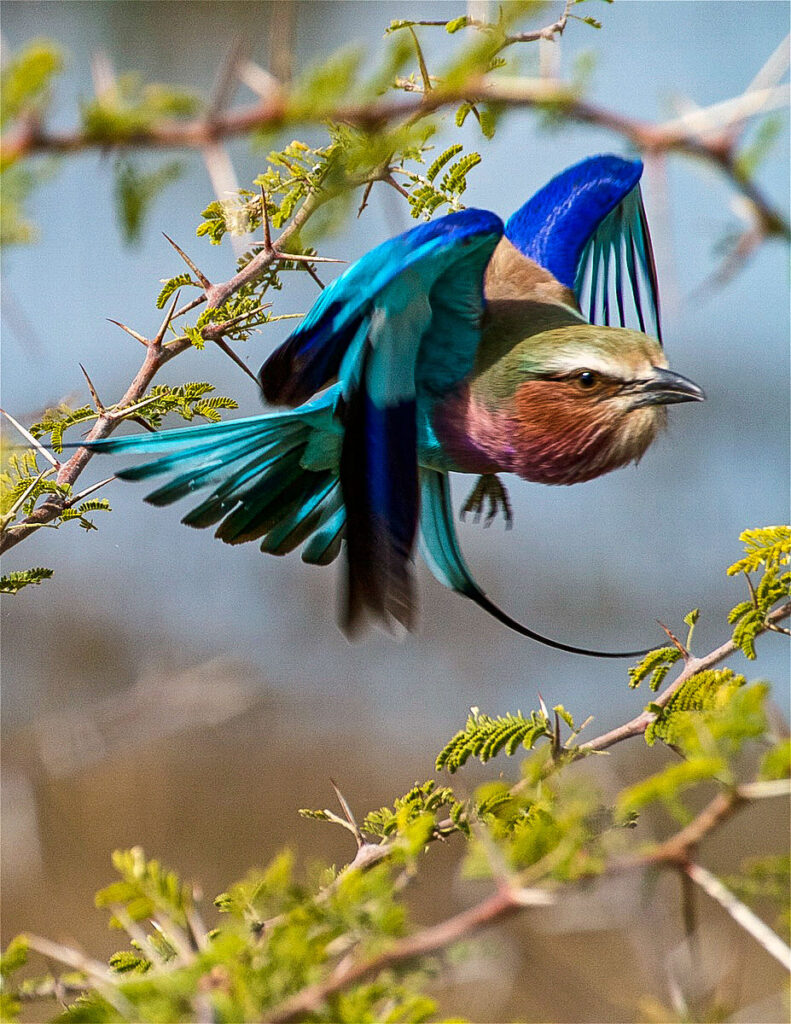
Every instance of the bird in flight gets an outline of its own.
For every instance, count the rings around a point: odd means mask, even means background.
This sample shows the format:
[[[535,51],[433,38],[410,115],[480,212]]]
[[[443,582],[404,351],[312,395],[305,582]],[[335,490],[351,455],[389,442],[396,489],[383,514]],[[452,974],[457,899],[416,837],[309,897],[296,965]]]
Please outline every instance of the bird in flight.
[[[341,626],[352,635],[369,619],[411,629],[415,615],[413,565],[416,542],[433,575],[517,632],[561,650],[608,658],[645,653],[594,651],[547,638],[516,621],[491,602],[470,573],[456,537],[448,474],[467,473],[478,477],[464,510],[511,516],[507,493],[498,474],[511,472],[528,481],[567,485],[586,481],[640,459],[665,423],[667,405],[705,398],[698,385],[668,368],[661,342],[656,272],[640,187],[642,163],[604,154],[584,160],[556,176],[504,223],[492,212],[469,208],[420,225],[375,247],[324,289],[300,325],[263,364],[259,376],[265,400],[290,409],[218,424],[92,442],[97,452],[158,454],[156,459],[116,473],[128,481],[166,475],[169,479],[145,498],[153,505],[168,505],[202,487],[211,490],[181,521],[196,528],[216,527],[216,536],[230,545],[257,540],[263,552],[281,556],[302,545],[303,561],[325,566],[345,550],[345,589]],[[634,308],[640,331],[626,328],[627,307]]]

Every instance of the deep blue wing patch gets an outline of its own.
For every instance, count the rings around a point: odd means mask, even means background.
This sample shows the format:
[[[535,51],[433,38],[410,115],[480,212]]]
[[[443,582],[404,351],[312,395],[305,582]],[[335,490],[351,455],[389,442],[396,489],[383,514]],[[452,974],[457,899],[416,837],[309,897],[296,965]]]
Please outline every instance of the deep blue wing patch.
[[[505,226],[505,235],[521,252],[548,270],[566,287],[573,288],[581,255],[587,243],[605,217],[638,184],[643,168],[641,161],[627,161],[615,156],[606,155],[589,158],[574,165],[552,179],[510,217]]]
[[[590,321],[609,325],[616,321],[625,327],[624,279],[628,284],[640,328],[645,331],[649,313],[657,336],[661,338],[657,276],[649,231],[639,185],[644,166],[640,160],[631,161],[612,155],[601,155],[586,159],[558,174],[506,221],[505,236],[524,254],[552,273],[563,285],[573,290],[582,305],[583,292],[589,292],[588,312]]]

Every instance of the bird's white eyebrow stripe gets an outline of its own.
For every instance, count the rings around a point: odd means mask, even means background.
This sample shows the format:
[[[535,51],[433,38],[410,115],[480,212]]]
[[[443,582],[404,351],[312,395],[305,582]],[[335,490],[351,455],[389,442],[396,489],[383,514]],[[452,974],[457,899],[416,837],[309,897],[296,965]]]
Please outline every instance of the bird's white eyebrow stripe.
[[[544,369],[548,375],[577,373],[587,370],[599,373],[604,376],[618,380],[624,380],[623,367],[615,367],[612,362],[598,358],[595,353],[586,353],[584,365],[580,362],[580,353],[569,354],[557,353],[548,359]]]

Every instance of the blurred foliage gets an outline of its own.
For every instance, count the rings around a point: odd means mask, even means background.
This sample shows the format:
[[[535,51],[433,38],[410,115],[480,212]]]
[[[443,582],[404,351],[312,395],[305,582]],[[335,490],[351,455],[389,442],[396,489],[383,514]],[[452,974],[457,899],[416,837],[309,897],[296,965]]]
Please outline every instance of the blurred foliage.
[[[135,162],[127,157],[117,160],[115,166],[115,191],[116,203],[125,240],[129,242],[138,242],[141,237],[145,215],[158,195],[170,184],[178,180],[182,173],[182,164],[175,161],[167,161],[152,171],[144,172],[138,167]]]
[[[791,855],[787,852],[783,854],[745,858],[742,864],[740,874],[728,877],[724,881],[737,897],[750,905],[763,903],[772,907],[776,911],[775,926],[785,937],[791,937],[791,886],[789,882],[791,875]]]
[[[63,57],[59,48],[49,40],[38,39],[33,41],[24,49],[6,62],[0,75],[0,127],[6,128],[8,124],[23,115],[32,116],[40,112],[49,100],[52,80],[63,68]]]
[[[101,89],[100,94],[90,101],[83,101],[81,108],[82,126],[87,138],[94,142],[99,142],[108,147],[131,142],[154,127],[164,119],[181,119],[195,114],[201,107],[197,98],[188,92],[176,87],[159,83],[145,83],[140,75],[133,73],[126,73],[111,81]]]
[[[749,684],[726,669],[694,675],[658,713],[652,741],[672,742],[685,756],[607,798],[570,767],[579,756],[572,716],[562,707],[550,718],[546,711],[493,719],[475,712],[462,736],[501,735],[506,724],[529,742],[546,741],[529,754],[516,781],[497,776],[481,783],[466,800],[432,780],[417,784],[391,806],[368,813],[358,829],[346,800],[338,793],[344,817],[329,811],[304,811],[304,815],[343,826],[357,837],[358,856],[345,868],[315,866],[302,878],[292,852],[285,850],[213,899],[219,917],[208,921],[200,892],[138,848],[115,852],[113,862],[118,878],[98,892],[95,905],[110,911],[110,926],[126,933],[128,944],[111,955],[106,968],[76,952],[30,937],[13,940],[2,958],[4,1019],[13,1020],[23,1005],[35,1000],[47,1020],[94,1022],[287,1020],[420,1022],[438,1019],[438,1005],[426,992],[440,962],[423,951],[423,933],[407,917],[402,891],[437,843],[455,838],[466,845],[465,874],[520,891],[545,890],[547,900],[562,900],[564,893],[631,862],[650,864],[653,850],[638,827],[638,813],[657,802],[686,822],[691,816],[682,800],[688,792],[715,788],[725,795],[756,777],[757,758],[743,756],[746,748],[767,742],[766,684]],[[769,910],[783,926],[788,914],[788,858],[780,853],[748,859],[727,883],[735,897]],[[69,970],[59,977],[32,974],[34,950],[68,963]],[[572,731],[559,757],[559,723]],[[68,1004],[64,1014],[54,1004],[55,995]]]

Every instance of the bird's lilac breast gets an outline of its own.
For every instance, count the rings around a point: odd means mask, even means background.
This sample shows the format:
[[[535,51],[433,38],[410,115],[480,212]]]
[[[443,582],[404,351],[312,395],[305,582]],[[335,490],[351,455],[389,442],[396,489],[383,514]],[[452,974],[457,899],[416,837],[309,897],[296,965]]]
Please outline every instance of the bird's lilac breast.
[[[421,433],[420,460],[423,465],[443,471],[474,473],[479,474],[512,471],[516,452],[511,419],[507,411],[494,409],[474,398],[468,386],[464,385],[436,402],[425,412],[424,427]]]

